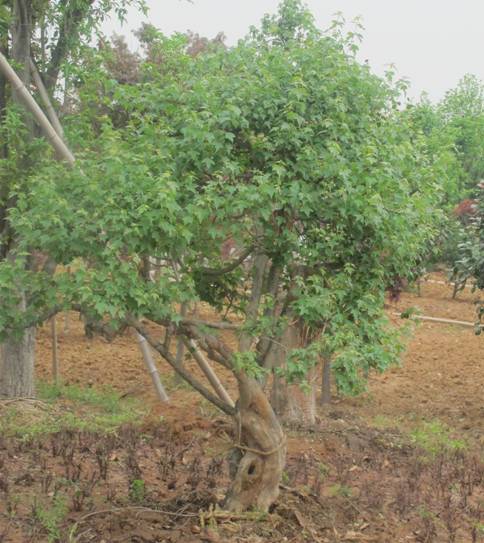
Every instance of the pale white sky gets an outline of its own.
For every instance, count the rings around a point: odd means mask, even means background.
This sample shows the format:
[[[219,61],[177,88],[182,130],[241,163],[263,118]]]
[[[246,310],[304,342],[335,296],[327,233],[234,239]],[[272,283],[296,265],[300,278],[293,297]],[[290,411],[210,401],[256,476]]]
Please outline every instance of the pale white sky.
[[[320,27],[327,28],[335,13],[341,11],[348,21],[361,14],[365,26],[364,39],[360,53],[361,60],[367,59],[375,72],[381,75],[390,63],[396,64],[398,75],[409,78],[411,82],[411,96],[418,97],[422,91],[427,91],[431,99],[436,100],[442,98],[446,90],[455,86],[460,78],[467,73],[472,73],[484,80],[484,0],[305,0]],[[207,37],[214,37],[220,30],[225,33],[230,45],[246,34],[250,25],[257,25],[264,13],[277,11],[278,0],[195,0],[191,3],[185,0],[146,0],[151,9],[147,20],[167,34],[177,31],[191,30]],[[131,33],[145,19],[132,10],[124,27],[112,21],[105,26],[105,33],[115,31],[126,36],[127,41],[134,47],[136,43]]]

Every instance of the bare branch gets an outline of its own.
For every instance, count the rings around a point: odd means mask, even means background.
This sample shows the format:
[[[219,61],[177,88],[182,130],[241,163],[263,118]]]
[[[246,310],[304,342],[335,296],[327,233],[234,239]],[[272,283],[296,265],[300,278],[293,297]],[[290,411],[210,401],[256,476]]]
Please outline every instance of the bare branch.
[[[199,271],[206,275],[215,277],[229,273],[237,268],[241,264],[242,264],[247,257],[252,253],[255,247],[254,246],[250,246],[237,258],[222,268],[200,268]]]
[[[192,319],[182,319],[180,323],[183,325],[200,327],[201,326],[209,328],[224,330],[237,330],[241,328],[241,326],[233,323],[227,322],[215,322],[207,321]]]
[[[254,274],[252,284],[251,296],[247,308],[246,315],[249,320],[255,320],[258,313],[264,282],[265,271],[269,258],[264,254],[259,254],[255,256],[254,269]],[[242,333],[239,342],[239,352],[245,352],[249,350],[252,343],[252,337],[247,333]]]

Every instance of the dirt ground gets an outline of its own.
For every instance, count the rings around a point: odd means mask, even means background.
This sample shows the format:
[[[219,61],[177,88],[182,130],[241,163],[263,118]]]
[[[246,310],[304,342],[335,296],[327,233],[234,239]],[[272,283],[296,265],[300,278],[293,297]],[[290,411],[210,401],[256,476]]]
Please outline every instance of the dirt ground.
[[[175,380],[169,367],[159,360],[160,374],[170,393],[170,404],[158,403],[134,338],[128,334],[110,343],[101,338],[87,339],[75,314],[57,318],[61,380],[86,386],[108,385],[123,393],[140,399],[150,409],[141,430],[126,426],[115,436],[62,432],[24,442],[0,436],[0,541],[15,543],[23,541],[132,542],[192,543],[201,541],[218,543],[303,542],[381,542],[463,543],[484,541],[484,336],[475,336],[472,328],[426,322],[414,325],[401,366],[370,378],[368,392],[356,398],[333,397],[333,403],[318,414],[318,423],[310,429],[288,429],[288,463],[279,500],[269,515],[229,515],[217,509],[229,481],[225,457],[230,445],[231,424],[197,395]],[[474,295],[467,289],[452,301],[450,286],[424,281],[421,294],[406,293],[387,311],[397,326],[401,321],[395,314],[415,306],[421,315],[468,321],[475,320]],[[59,481],[69,481],[67,512],[57,535],[35,511],[35,499],[47,504],[45,511],[55,511]],[[449,427],[439,451],[430,453],[412,444],[407,435],[425,423]],[[43,380],[51,380],[51,343],[49,326],[39,331],[37,374]],[[442,274],[430,274],[431,281],[444,281]],[[453,446],[454,438],[468,444],[462,448]],[[225,383],[234,392],[233,383]]]
[[[484,435],[484,336],[476,336],[471,328],[421,321],[414,328],[400,367],[393,368],[381,375],[373,374],[369,382],[368,392],[355,399],[335,398],[336,404],[343,409],[355,407],[362,418],[387,417],[392,420],[437,418],[481,441]],[[172,411],[177,418],[187,402],[198,402],[198,394],[189,392],[186,388],[176,389],[172,370],[165,362],[157,360],[162,379],[170,390],[172,401],[169,405],[160,406],[156,399],[149,375],[145,368],[134,337],[128,334],[109,343],[102,338],[89,339],[85,337],[83,327],[76,314],[58,318],[60,371],[62,380],[69,384],[76,383],[89,386],[108,385],[124,393],[130,393],[145,398],[160,415],[169,416]],[[418,314],[470,322],[475,321],[475,300],[477,296],[468,289],[458,294],[457,299],[453,300],[451,286],[423,281],[420,295],[405,292],[398,303],[393,304],[388,313],[397,325],[403,321],[393,313],[399,313],[411,307],[418,309]],[[44,380],[51,379],[51,339],[49,326],[39,332],[37,359],[37,376]],[[431,281],[445,281],[445,275],[436,273],[428,275]],[[227,383],[230,390],[235,383]]]

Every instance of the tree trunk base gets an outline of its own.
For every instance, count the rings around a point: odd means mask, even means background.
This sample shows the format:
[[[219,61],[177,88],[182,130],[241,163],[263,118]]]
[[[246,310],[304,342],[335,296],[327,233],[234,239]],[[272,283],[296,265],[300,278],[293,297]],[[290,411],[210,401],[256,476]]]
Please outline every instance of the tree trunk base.
[[[35,396],[34,377],[35,341],[36,329],[33,327],[25,330],[20,338],[8,338],[0,347],[0,398],[30,398]]]
[[[225,508],[231,511],[240,512],[252,509],[264,512],[268,511],[279,495],[279,486],[285,464],[286,452],[286,443],[283,431],[266,396],[257,382],[253,380],[248,380],[244,383],[239,385],[240,391],[239,410],[237,418],[238,453],[234,453],[234,458],[241,457],[237,467],[233,471],[234,477],[232,486],[229,491],[225,503]]]

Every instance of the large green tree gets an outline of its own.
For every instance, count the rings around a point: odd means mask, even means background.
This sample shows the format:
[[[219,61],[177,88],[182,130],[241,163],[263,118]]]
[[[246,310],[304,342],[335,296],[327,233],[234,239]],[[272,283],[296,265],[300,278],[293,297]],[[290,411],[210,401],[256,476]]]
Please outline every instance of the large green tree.
[[[113,78],[105,52],[86,53],[83,70],[78,71],[77,112],[65,123],[70,140],[83,147],[78,166],[68,173],[63,166],[44,162],[10,213],[10,222],[19,234],[21,255],[38,249],[71,269],[54,275],[34,274],[16,261],[1,263],[0,288],[10,296],[0,312],[0,329],[4,334],[36,321],[39,314],[71,307],[81,309],[111,331],[128,325],[134,327],[177,372],[211,402],[235,419],[234,480],[225,505],[237,511],[252,507],[266,510],[277,496],[285,458],[285,435],[263,387],[274,377],[300,381],[330,352],[339,385],[346,390],[357,389],[371,368],[383,369],[398,359],[399,343],[383,311],[385,286],[393,276],[408,276],[434,229],[434,205],[439,197],[438,182],[424,139],[398,108],[399,87],[380,79],[355,60],[355,43],[342,35],[337,23],[329,35],[316,30],[310,13],[296,0],[285,0],[276,15],[264,18],[262,26],[233,48],[207,47],[202,54],[191,55],[184,36],[167,38],[151,29],[149,59],[138,66],[139,74],[128,82]],[[184,339],[196,357],[202,354],[235,376],[240,396],[235,407],[212,392],[172,354],[171,337]],[[202,301],[211,307],[205,319],[180,314],[180,306]],[[15,302],[19,283],[30,291],[31,311],[19,312]],[[298,339],[289,349],[283,342],[289,330],[296,328]],[[145,321],[163,325],[166,334],[161,339]],[[225,259],[220,247],[230,242],[236,253]],[[150,276],[145,267],[154,260],[157,272]],[[236,335],[237,346],[226,336],[227,330]]]

